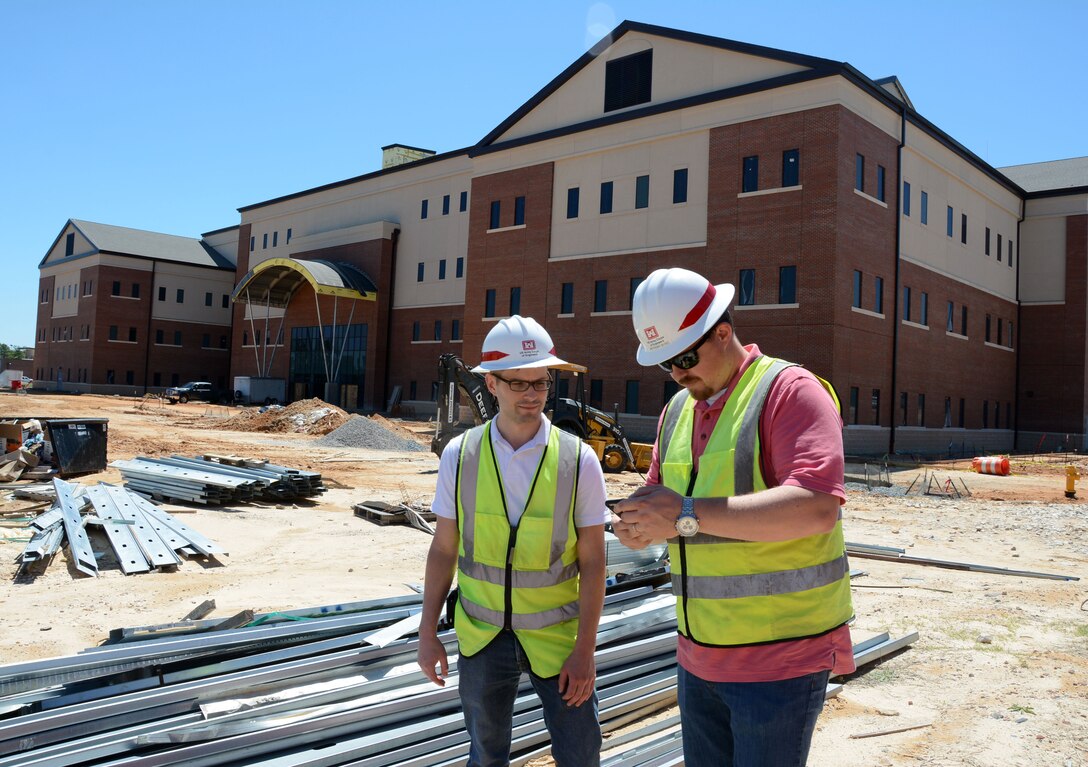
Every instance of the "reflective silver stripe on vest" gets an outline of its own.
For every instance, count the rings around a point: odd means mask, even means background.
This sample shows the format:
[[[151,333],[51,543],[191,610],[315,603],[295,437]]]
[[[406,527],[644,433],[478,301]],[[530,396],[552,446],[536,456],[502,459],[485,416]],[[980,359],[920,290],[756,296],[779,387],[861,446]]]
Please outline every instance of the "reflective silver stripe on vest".
[[[690,394],[686,389],[682,389],[673,396],[667,408],[665,416],[662,422],[661,431],[658,438],[658,456],[659,464],[664,462],[672,436],[677,426],[683,408]]]
[[[549,571],[525,571],[513,570],[511,574],[511,583],[514,588],[538,588],[551,586],[565,581],[575,577],[579,574],[579,568],[577,562],[565,566],[559,561]],[[460,571],[474,579],[496,584],[501,584],[505,582],[505,567],[485,565],[472,561],[465,557],[460,557],[458,564]]]
[[[518,630],[544,629],[559,623],[577,618],[579,614],[579,607],[577,601],[554,609],[530,614],[524,614],[512,613],[511,618],[511,629]],[[460,603],[466,614],[474,619],[491,625],[500,627],[504,625],[504,616],[503,612],[488,609],[466,599],[462,593],[460,597]]]
[[[806,591],[836,583],[848,573],[847,557],[844,553],[840,558],[822,564],[794,570],[731,576],[686,576],[687,597],[701,599],[725,599],[775,595]],[[675,573],[671,575],[674,593],[681,594],[681,585],[685,578]]]
[[[477,491],[478,471],[482,441],[487,431],[487,426],[471,429],[464,435],[460,459],[461,465],[458,472],[460,487],[460,501],[464,516],[460,521],[462,542],[466,558],[471,561],[474,557],[475,503]]]
[[[757,384],[749,404],[743,416],[737,438],[737,444],[734,459],[734,495],[742,495],[751,494],[754,490],[755,450],[758,434],[759,423],[767,395],[778,374],[794,364],[783,360],[774,360],[767,369]]]

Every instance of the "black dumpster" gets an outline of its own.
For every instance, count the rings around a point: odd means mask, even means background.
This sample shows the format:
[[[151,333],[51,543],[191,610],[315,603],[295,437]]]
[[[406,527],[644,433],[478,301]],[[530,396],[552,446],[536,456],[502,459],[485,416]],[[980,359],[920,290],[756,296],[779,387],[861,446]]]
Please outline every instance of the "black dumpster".
[[[108,418],[49,419],[39,419],[43,427],[45,438],[52,446],[52,462],[61,477],[103,471],[107,466],[107,448]]]

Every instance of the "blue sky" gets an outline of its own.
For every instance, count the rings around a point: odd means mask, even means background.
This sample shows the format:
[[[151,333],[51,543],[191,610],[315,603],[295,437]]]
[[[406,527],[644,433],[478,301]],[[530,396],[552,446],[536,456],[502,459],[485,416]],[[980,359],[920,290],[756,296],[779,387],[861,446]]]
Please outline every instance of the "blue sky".
[[[69,217],[186,236],[237,224],[239,207],[379,169],[381,146],[396,142],[445,152],[474,144],[622,20],[629,19],[848,62],[871,78],[898,75],[919,112],[995,167],[1088,155],[1084,30],[1088,25],[1088,3],[1072,0],[1034,3],[962,0],[895,2],[752,2],[480,2],[302,0],[5,0],[0,6],[0,220],[2,231],[0,305],[5,310],[0,342],[29,346],[34,340],[39,262]]]

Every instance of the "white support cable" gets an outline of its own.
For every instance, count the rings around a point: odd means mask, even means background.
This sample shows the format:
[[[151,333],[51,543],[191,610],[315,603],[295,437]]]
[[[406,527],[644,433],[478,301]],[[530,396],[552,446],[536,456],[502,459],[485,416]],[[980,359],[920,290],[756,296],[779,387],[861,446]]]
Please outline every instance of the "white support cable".
[[[255,364],[259,374],[261,371],[261,362],[257,352],[255,332],[255,325],[253,319],[252,305],[250,299],[250,294],[248,284],[245,291],[246,301],[246,312],[248,316],[251,328],[251,332],[254,337],[254,345],[253,347],[255,359]]]
[[[326,377],[327,382],[329,379],[329,367],[325,347],[323,335],[323,321],[321,316],[319,296],[315,291],[315,305],[319,323],[318,328],[319,332],[318,337],[321,348]]]

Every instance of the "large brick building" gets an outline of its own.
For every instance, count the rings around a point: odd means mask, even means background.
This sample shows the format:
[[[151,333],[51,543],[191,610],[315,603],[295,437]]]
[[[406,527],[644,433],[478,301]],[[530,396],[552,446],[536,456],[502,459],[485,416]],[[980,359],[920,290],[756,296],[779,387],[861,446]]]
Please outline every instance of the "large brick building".
[[[833,382],[844,400],[847,448],[858,453],[987,451],[1084,440],[1086,401],[1085,317],[1088,300],[1088,162],[1073,160],[1001,170],[991,167],[918,113],[897,79],[871,80],[848,64],[626,21],[472,147],[439,155],[398,145],[384,148],[390,165],[373,173],[239,208],[230,375],[286,378],[289,397],[324,396],[364,409],[384,407],[395,391],[421,408],[435,395],[437,355],[452,350],[473,361],[495,320],[516,312],[541,320],[567,358],[588,365],[590,398],[607,409],[617,408],[631,426],[649,425],[675,386],[660,370],[637,366],[629,303],[637,282],[658,266],[684,266],[739,287],[735,315],[740,339],[808,366]]]

